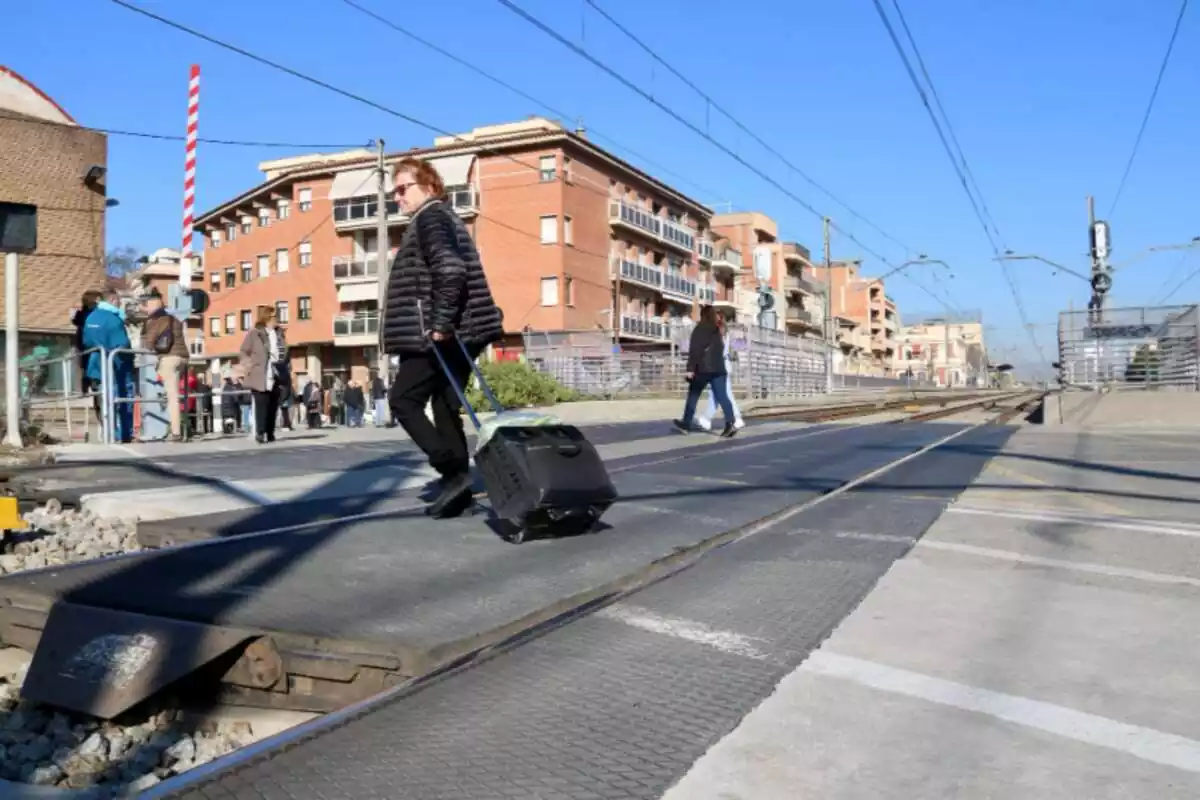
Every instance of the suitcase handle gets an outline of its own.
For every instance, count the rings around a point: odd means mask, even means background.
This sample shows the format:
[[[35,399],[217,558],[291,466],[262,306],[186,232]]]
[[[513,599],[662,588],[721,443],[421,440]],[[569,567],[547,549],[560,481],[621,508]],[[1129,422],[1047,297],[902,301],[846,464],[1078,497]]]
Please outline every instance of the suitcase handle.
[[[442,352],[439,343],[431,339],[429,343],[450,385],[451,385],[477,431],[481,430],[481,424],[474,410],[466,397],[463,389],[454,377]],[[457,336],[453,336],[476,377],[484,394],[497,414],[501,413],[505,410],[499,403],[475,361],[467,350],[464,343]],[[422,331],[426,331],[423,309],[423,301],[417,300],[417,307],[419,322]]]
[[[559,445],[558,452],[564,456],[570,458],[580,455],[583,451],[583,448],[580,444],[574,443],[573,444],[563,445]]]

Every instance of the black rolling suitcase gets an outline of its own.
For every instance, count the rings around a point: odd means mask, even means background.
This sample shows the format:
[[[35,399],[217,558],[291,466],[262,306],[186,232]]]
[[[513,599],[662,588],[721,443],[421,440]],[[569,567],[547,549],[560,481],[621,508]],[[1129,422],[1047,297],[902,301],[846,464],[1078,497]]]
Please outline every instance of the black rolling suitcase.
[[[475,463],[483,478],[487,496],[507,540],[518,543],[526,539],[572,535],[589,530],[617,498],[617,492],[596,449],[576,427],[571,425],[515,425],[496,427],[489,438],[475,453]],[[440,349],[433,344],[434,353],[477,431],[482,431],[481,423],[451,373]],[[456,339],[471,366],[483,392],[497,414],[505,413],[465,346]]]

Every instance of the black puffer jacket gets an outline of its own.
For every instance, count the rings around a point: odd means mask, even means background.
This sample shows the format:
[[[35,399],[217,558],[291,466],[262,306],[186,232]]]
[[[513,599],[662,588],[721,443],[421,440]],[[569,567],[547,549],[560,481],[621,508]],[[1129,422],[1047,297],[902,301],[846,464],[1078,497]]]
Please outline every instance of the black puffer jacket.
[[[720,331],[716,325],[710,322],[700,321],[692,331],[689,344],[687,372],[698,375],[726,375],[723,338]]]
[[[420,323],[422,312],[427,330],[456,334],[468,346],[483,347],[499,339],[503,335],[502,316],[492,297],[476,247],[464,225],[454,212],[441,200],[433,200],[418,209],[403,235],[389,275],[382,337],[384,350],[389,353],[426,352],[429,343]]]

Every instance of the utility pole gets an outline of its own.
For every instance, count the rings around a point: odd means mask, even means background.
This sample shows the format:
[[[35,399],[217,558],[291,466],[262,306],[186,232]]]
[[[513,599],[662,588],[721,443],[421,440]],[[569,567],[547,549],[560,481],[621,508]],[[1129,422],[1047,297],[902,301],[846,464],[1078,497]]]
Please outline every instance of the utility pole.
[[[951,378],[950,361],[950,310],[946,307],[946,315],[944,321],[944,354],[943,359],[945,366],[945,375],[947,388],[951,388],[953,383]]]
[[[833,280],[830,235],[830,221],[829,217],[823,217],[823,241],[826,278],[826,288],[824,302],[824,336],[826,347],[825,369],[826,387],[826,393],[833,393],[833,372],[834,334],[831,297]]]
[[[385,162],[385,141],[381,138],[376,141],[377,149],[377,213],[377,264],[378,286],[377,309],[377,374],[386,385],[390,385],[390,372],[388,358],[383,345],[384,323],[390,265],[390,244],[388,231],[387,198],[387,168]]]

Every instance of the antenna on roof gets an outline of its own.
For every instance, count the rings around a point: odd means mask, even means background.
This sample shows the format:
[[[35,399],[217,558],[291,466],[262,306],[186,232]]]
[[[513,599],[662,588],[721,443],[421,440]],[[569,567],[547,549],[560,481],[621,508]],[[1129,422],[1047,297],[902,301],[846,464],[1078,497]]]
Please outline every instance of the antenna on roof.
[[[575,134],[581,137],[586,138],[587,133],[583,118],[579,117],[577,120],[575,130]]]

